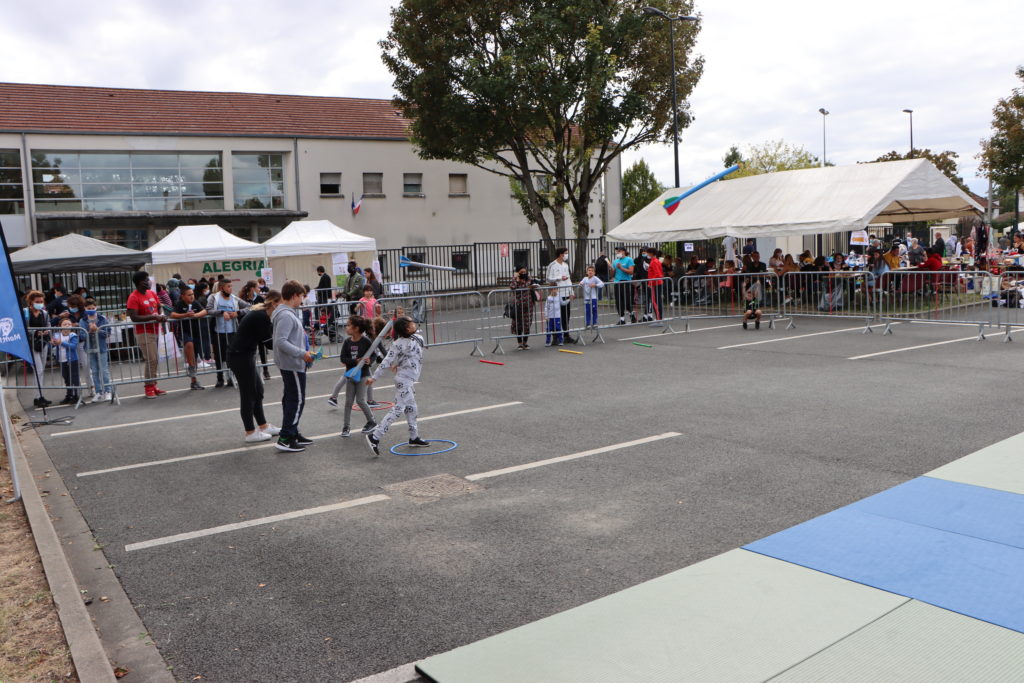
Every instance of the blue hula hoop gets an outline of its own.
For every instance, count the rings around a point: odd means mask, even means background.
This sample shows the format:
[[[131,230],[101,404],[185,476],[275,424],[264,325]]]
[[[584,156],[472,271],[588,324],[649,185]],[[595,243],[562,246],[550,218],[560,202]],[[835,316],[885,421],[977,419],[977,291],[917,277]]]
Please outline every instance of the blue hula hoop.
[[[390,448],[390,452],[393,454],[403,456],[420,456],[440,454],[450,451],[458,447],[458,444],[454,441],[442,439],[431,439],[426,441],[429,443],[443,443],[452,444],[448,447],[440,450],[429,452],[420,451],[412,452],[397,452],[396,449],[408,445],[408,442],[397,444]]]

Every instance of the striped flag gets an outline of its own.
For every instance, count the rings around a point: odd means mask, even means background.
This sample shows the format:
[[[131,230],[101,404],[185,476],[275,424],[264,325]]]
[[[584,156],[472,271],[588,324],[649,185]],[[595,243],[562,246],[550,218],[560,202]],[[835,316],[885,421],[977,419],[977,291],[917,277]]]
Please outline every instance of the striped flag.
[[[357,202],[353,193],[351,210],[353,215],[357,215],[360,211],[362,200],[362,194]]]

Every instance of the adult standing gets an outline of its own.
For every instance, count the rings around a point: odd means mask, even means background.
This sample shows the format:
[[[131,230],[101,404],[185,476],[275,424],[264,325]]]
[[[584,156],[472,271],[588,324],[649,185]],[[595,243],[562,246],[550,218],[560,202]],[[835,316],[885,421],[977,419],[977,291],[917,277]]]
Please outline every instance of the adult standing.
[[[512,280],[510,285],[511,293],[511,333],[517,337],[519,350],[529,349],[528,340],[536,302],[536,282],[529,277],[528,269],[524,266],[518,269],[516,276]]]
[[[233,283],[227,279],[220,282],[220,291],[209,298],[207,308],[214,320],[213,337],[214,360],[217,371],[217,379],[215,387],[224,387],[225,383],[221,367],[225,365],[227,350],[237,329],[239,314],[248,308],[248,304],[232,293]],[[233,388],[234,383],[230,375],[225,385]]]
[[[129,295],[126,306],[130,320],[135,323],[134,330],[136,341],[144,360],[144,386],[146,399],[152,399],[167,393],[157,387],[158,365],[158,340],[162,325],[167,317],[160,313],[160,303],[155,292],[150,289],[150,277],[147,271],[137,271],[132,278],[135,290]]]
[[[548,265],[546,273],[546,280],[549,284],[557,286],[560,300],[561,326],[567,342],[574,345],[578,340],[571,337],[568,333],[571,317],[571,302],[575,297],[569,267],[565,259],[569,248],[561,247],[556,250],[556,258]]]
[[[724,260],[731,260],[735,264],[737,260],[736,245],[736,239],[733,235],[728,235],[723,238],[723,246],[725,254]]]
[[[923,263],[927,257],[926,250],[920,244],[917,238],[912,238],[907,254],[909,265],[914,266],[918,266]]]
[[[331,297],[331,291],[333,287],[331,276],[326,273],[325,268],[323,265],[317,267],[316,271],[319,277],[315,290],[315,299],[317,306],[315,323],[322,323],[323,329],[327,331],[329,339],[334,342],[335,333],[333,323],[334,319],[334,307],[329,305]]]
[[[329,302],[332,285],[331,278],[325,271],[325,267],[321,265],[317,267],[316,271],[319,277],[316,289],[316,297],[318,305],[324,305]]]
[[[280,433],[279,428],[270,425],[266,419],[263,408],[264,388],[255,360],[256,351],[261,347],[272,346],[274,329],[270,318],[282,299],[280,293],[272,290],[267,293],[260,302],[250,308],[240,322],[228,348],[227,364],[238,384],[240,411],[243,423],[245,443],[252,443],[269,440]]]
[[[614,283],[614,294],[619,318],[618,325],[625,325],[625,313],[629,311],[631,322],[636,323],[635,313],[633,312],[631,282],[634,269],[634,261],[629,256],[628,250],[624,247],[616,247],[615,252],[615,259],[612,264]]]
[[[251,280],[244,285],[240,294],[240,298],[249,306],[251,311],[254,306],[265,303],[265,294],[271,290],[263,291],[257,281]],[[267,363],[267,346],[260,342],[257,347],[262,368],[262,375],[265,380],[271,379],[271,377]]]
[[[171,297],[172,305],[177,303],[181,293],[181,289],[183,285],[180,273],[174,273],[170,279],[166,282],[166,288],[169,295]]]
[[[363,288],[366,284],[366,278],[359,269],[355,261],[350,261],[347,266],[348,275],[343,290],[346,301],[351,302],[349,309],[349,314],[355,314],[356,302],[362,297]]]
[[[946,252],[946,243],[941,233],[937,232],[933,244],[932,248],[937,254],[941,258],[945,256]]]
[[[383,284],[372,269],[368,268],[364,270],[367,285],[371,286],[373,293],[375,299],[380,299],[383,294]]]
[[[642,281],[633,285],[638,298],[641,315],[641,321],[646,321],[650,318],[647,313],[649,304],[649,290],[647,280],[648,278],[649,262],[644,250],[641,249],[634,260],[633,281]]]
[[[34,377],[37,384],[37,396],[33,401],[33,405],[37,407],[45,407],[53,404],[43,396],[42,389],[44,382],[46,365],[50,346],[50,319],[46,309],[44,293],[34,290],[27,293],[25,297],[28,333],[31,340],[31,348],[33,361],[32,365]]]

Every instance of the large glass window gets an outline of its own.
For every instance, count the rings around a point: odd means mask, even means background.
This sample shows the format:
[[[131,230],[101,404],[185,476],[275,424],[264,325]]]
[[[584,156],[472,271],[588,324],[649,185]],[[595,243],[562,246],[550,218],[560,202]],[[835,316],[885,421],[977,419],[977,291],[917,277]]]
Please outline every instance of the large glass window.
[[[15,149],[0,149],[0,215],[11,214],[23,214],[25,209],[24,202],[24,190],[20,156],[20,152]]]
[[[235,209],[249,209],[284,208],[283,153],[237,153],[233,155],[234,205]]]
[[[41,212],[78,211],[174,211],[224,208],[222,157],[220,153],[210,152],[163,153],[153,152],[103,152],[33,151],[32,168],[36,209]]]

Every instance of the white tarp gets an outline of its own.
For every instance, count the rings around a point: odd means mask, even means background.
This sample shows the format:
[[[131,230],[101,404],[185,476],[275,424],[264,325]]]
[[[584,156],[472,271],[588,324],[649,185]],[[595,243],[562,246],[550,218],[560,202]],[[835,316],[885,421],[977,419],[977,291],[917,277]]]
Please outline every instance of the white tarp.
[[[615,241],[661,242],[718,238],[728,235],[739,237],[775,237],[863,230],[869,224],[895,223],[974,215],[982,208],[926,159],[906,160],[787,171],[715,182],[682,200],[673,214],[669,215],[662,206],[663,199],[681,194],[684,190],[672,189],[609,232],[606,237]]]
[[[263,260],[265,255],[264,247],[260,244],[243,239],[228,232],[217,225],[188,225],[178,227],[148,250],[151,256],[151,263],[155,265],[173,263],[187,263],[244,260]]]
[[[375,239],[346,231],[327,220],[293,221],[279,233],[264,243],[267,258],[290,256],[331,254],[343,252],[353,253],[357,252],[376,251]]]

